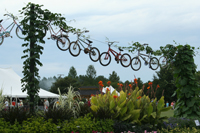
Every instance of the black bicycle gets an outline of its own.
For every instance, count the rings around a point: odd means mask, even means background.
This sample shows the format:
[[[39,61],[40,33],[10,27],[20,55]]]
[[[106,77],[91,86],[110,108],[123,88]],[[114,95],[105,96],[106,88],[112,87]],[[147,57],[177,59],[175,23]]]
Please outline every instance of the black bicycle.
[[[91,43],[94,43],[91,40],[87,39],[86,38],[87,42],[84,40],[86,39],[80,38],[84,36],[80,36],[84,33],[88,32],[90,31],[86,30],[81,32],[78,31],[73,34],[77,34],[77,40],[70,43],[69,50],[70,54],[75,57],[79,55],[81,50],[83,49],[80,48],[80,44],[82,46],[84,50],[84,51],[85,54],[89,53],[89,56],[92,61],[97,62],[99,60],[100,54],[99,50],[95,47],[92,47]],[[81,43],[85,43],[87,46],[88,47],[84,47],[85,46]]]

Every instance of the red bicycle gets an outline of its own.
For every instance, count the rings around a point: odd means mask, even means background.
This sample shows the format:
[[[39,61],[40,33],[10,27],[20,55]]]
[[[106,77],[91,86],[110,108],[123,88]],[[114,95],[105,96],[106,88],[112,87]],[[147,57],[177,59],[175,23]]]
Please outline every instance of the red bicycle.
[[[118,48],[120,52],[118,53],[109,47],[113,44],[113,43],[117,43],[115,41],[113,42],[108,42],[108,46],[109,46],[108,50],[107,52],[103,52],[100,56],[99,60],[101,65],[106,66],[110,64],[111,60],[110,52],[115,56],[115,60],[116,60],[118,64],[120,60],[121,65],[124,67],[128,67],[130,65],[131,59],[130,55],[126,53],[122,54],[121,55],[121,51],[124,51],[120,48]]]

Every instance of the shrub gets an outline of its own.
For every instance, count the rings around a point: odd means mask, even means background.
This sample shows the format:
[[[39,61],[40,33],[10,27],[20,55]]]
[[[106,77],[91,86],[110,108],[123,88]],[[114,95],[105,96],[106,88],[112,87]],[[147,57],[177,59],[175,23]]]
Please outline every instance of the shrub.
[[[13,108],[9,108],[8,110],[1,110],[0,113],[0,117],[3,118],[4,118],[4,120],[11,123],[12,124],[14,124],[16,121],[20,123],[20,124],[25,120],[26,120],[31,117],[30,113],[27,111],[23,109],[25,108],[21,107],[19,108],[17,107]]]
[[[157,131],[160,133],[199,133],[200,131],[200,129],[196,129],[194,126],[192,129],[184,127],[185,128],[176,127],[172,129],[170,128],[164,129],[164,128],[160,130]]]
[[[69,120],[74,117],[73,111],[71,109],[55,108],[49,108],[49,110],[43,113],[43,116],[45,120],[52,119],[52,122],[56,124],[59,124],[57,123],[62,122],[66,120]]]

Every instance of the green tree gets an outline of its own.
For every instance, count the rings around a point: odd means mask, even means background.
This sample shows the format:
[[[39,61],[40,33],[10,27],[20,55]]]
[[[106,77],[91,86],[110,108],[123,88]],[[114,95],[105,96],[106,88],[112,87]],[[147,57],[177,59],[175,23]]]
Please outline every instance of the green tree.
[[[114,82],[118,82],[116,83],[120,82],[120,78],[115,71],[112,71],[111,75],[110,73],[109,75],[109,79],[108,77],[109,81]]]
[[[89,65],[86,72],[86,76],[89,78],[94,79],[96,78],[96,71],[93,65]]]
[[[61,78],[57,79],[57,81],[53,83],[52,88],[51,86],[50,92],[52,92],[58,94],[58,87],[60,90],[61,94],[69,92],[68,91],[68,87],[70,87],[70,85],[73,86],[74,90],[79,90],[77,89],[81,86],[80,85],[77,81],[78,80],[73,78],[67,77],[63,77],[65,78]]]
[[[153,88],[155,89],[158,84],[161,87],[159,88],[158,88],[156,93],[156,97],[159,99],[161,98],[162,94],[163,93],[165,101],[168,101],[170,103],[173,101],[177,101],[177,97],[176,96],[172,97],[173,93],[175,92],[177,88],[175,84],[175,81],[173,75],[173,69],[171,68],[161,68],[163,69],[159,69],[161,70],[156,72],[157,76],[157,78],[154,74],[153,81]],[[164,89],[164,94],[163,92]]]
[[[72,66],[69,71],[68,76],[69,77],[73,78],[77,78],[77,74],[76,69]]]
[[[45,35],[43,32],[43,29],[47,29],[46,23],[47,24],[49,20],[53,20],[54,21],[53,25],[55,25],[65,28],[63,29],[67,29],[67,26],[65,22],[65,18],[60,16],[62,15],[60,14],[52,13],[48,10],[47,9],[43,10],[41,8],[42,6],[37,4],[29,3],[28,3],[26,7],[22,7],[24,8],[19,12],[25,16],[21,23],[23,26],[23,34],[28,36],[24,39],[27,43],[22,44],[22,47],[26,47],[26,48],[23,52],[26,54],[20,58],[25,59],[24,63],[23,61],[24,67],[23,65],[24,70],[22,71],[24,76],[21,80],[22,82],[22,92],[27,91],[28,97],[29,98],[30,112],[32,115],[34,112],[34,106],[39,98],[38,96],[39,88],[39,83],[38,79],[40,78],[39,75],[37,66],[42,66],[42,64],[39,59],[40,59],[40,54],[41,56],[43,48],[41,45],[37,45],[40,43],[44,44],[45,42],[43,39]]]

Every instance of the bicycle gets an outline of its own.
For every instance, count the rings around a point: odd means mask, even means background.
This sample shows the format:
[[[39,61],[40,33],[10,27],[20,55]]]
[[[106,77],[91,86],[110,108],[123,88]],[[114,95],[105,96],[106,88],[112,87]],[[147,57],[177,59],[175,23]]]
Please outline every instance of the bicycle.
[[[174,46],[169,44],[163,48],[162,47],[160,48],[162,52],[164,55],[159,58],[159,64],[161,68],[166,68],[167,65],[168,67],[169,61],[171,65],[172,64],[174,60],[173,59],[171,63],[167,57],[170,56],[168,57],[172,57],[176,56],[177,52],[176,51],[177,48]]]
[[[5,37],[11,37],[12,38],[12,36],[10,36],[10,34],[15,25],[17,25],[16,31],[15,31],[18,38],[23,39],[25,38],[25,35],[22,34],[23,30],[23,26],[18,24],[16,21],[17,18],[10,14],[4,14],[4,16],[8,16],[12,18],[13,20],[13,21],[8,27],[4,28],[1,24],[1,23],[3,20],[2,18],[0,21],[0,46],[3,42]],[[10,30],[7,29],[11,28],[10,29]]]
[[[107,52],[103,52],[100,56],[100,59],[99,60],[101,65],[106,66],[110,64],[111,60],[110,52],[115,56],[115,60],[116,60],[118,64],[120,60],[121,65],[124,67],[128,67],[130,64],[131,59],[130,55],[126,53],[122,54],[121,55],[121,51],[123,51],[123,49],[119,48],[118,48],[120,52],[118,53],[112,49],[110,48],[113,43],[117,43],[115,41],[113,42],[108,42],[108,50]]]
[[[153,71],[154,70],[158,69],[159,64],[159,60],[155,57],[152,57],[151,55],[153,51],[152,51],[147,55],[148,54],[144,54],[140,53],[140,51],[141,50],[137,49],[138,53],[138,55],[131,60],[131,68],[136,71],[138,71],[141,67],[141,61],[139,57],[140,57],[145,61],[145,65],[148,65],[149,63],[149,69],[150,67]],[[148,57],[147,59],[144,57],[142,56],[146,56]],[[143,44],[143,46],[147,45],[149,44]],[[153,67],[155,64],[155,68]]]
[[[80,48],[80,44],[83,47],[84,51],[85,54],[89,53],[89,55],[90,59],[94,62],[97,62],[99,59],[100,54],[99,50],[95,47],[92,47],[91,43],[94,43],[91,40],[87,39],[85,39],[89,42],[88,43],[84,41],[86,40],[81,39],[81,35],[84,33],[89,32],[88,30],[84,30],[86,31],[78,32],[78,31],[73,34],[77,34],[77,40],[70,43],[69,50],[70,54],[75,57],[79,55],[81,50],[83,49]],[[84,43],[88,46],[86,49],[82,43]]]
[[[69,36],[65,34],[64,36],[63,32],[64,32],[68,34],[68,31],[67,31],[61,27],[60,28],[58,31],[59,32],[55,32],[52,27],[51,25],[51,21],[49,21],[49,23],[47,25],[48,29],[50,33],[51,34],[49,38],[46,39],[49,39],[56,40],[56,42],[57,46],[60,50],[65,51],[69,49],[70,41],[68,37]],[[44,36],[46,36],[46,34],[47,30],[45,28],[44,30]]]

